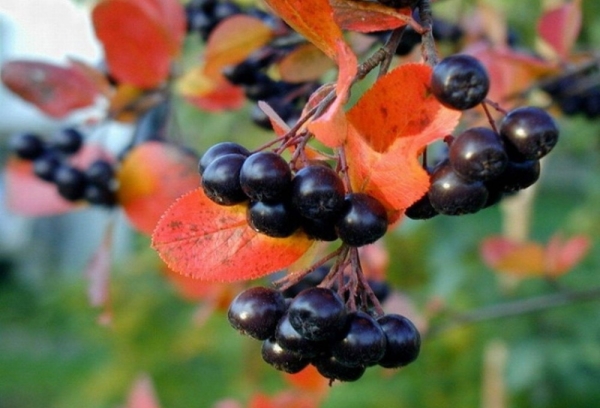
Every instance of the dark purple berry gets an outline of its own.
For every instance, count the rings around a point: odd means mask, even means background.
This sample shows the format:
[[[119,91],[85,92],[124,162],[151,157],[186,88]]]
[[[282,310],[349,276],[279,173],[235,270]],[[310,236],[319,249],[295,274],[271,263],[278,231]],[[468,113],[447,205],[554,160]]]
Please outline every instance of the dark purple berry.
[[[289,320],[289,315],[286,313],[280,320],[275,330],[275,334],[274,336],[278,344],[285,349],[297,353],[303,357],[310,358],[315,356],[326,350],[329,343],[325,342],[312,341],[305,338],[293,328]]]
[[[207,166],[218,157],[223,156],[227,154],[240,154],[247,157],[251,154],[247,149],[240,145],[236,143],[230,142],[223,142],[216,144],[209,148],[200,159],[198,169],[200,174],[202,175]]]
[[[344,303],[337,293],[327,288],[316,287],[307,289],[299,293],[292,301],[288,309],[289,318],[292,327],[308,340],[319,341],[331,340],[339,336],[346,323],[346,309]]]
[[[479,104],[486,98],[490,84],[487,72],[483,65],[476,58],[463,54],[446,57],[434,67],[431,79],[431,90],[434,96],[445,106],[451,109],[464,110],[472,108]]]
[[[83,198],[87,181],[84,173],[80,170],[69,165],[61,164],[55,171],[53,180],[56,185],[60,195],[67,200],[71,201],[75,201]]]
[[[262,345],[261,353],[264,361],[272,366],[277,370],[292,374],[297,373],[309,365],[310,360],[306,357],[300,354],[283,348],[273,339],[266,339]]]
[[[406,209],[405,214],[409,218],[416,220],[423,220],[432,218],[439,214],[433,207],[431,204],[428,194],[426,194],[410,206]]]
[[[449,160],[452,167],[457,174],[463,178],[473,181],[479,180],[484,181],[498,176],[504,169],[508,161],[508,157],[503,144],[499,135],[490,129],[482,127],[477,127],[466,130],[453,140],[449,150]]]
[[[278,203],[256,201],[251,202],[247,210],[247,221],[250,227],[258,232],[268,236],[280,238],[287,237],[293,234],[300,226],[300,222],[298,217],[288,204],[282,202]]]
[[[414,361],[419,356],[421,340],[419,332],[410,320],[402,316],[394,314],[386,314],[378,319],[377,322],[385,334],[387,342],[385,353],[378,363],[381,366],[387,368],[396,368],[404,366]]]
[[[538,160],[529,160],[522,162],[517,162],[509,161],[506,168],[503,173],[496,178],[490,181],[486,184],[490,190],[495,190],[500,193],[513,193],[531,186],[539,179],[540,171],[540,164]]]
[[[358,247],[373,243],[383,236],[387,230],[388,222],[387,213],[385,207],[376,199],[364,193],[351,193],[346,196],[344,207],[342,211],[341,216],[336,223],[336,231],[340,239],[348,245]]]
[[[84,190],[84,194],[83,198],[91,204],[104,206],[109,207],[113,207],[116,203],[116,196],[115,192],[105,186],[98,185],[96,184],[88,183]]]
[[[38,135],[30,133],[21,133],[12,137],[9,142],[9,149],[16,154],[19,158],[27,160],[33,160],[41,156],[45,151],[45,145],[41,138]]]
[[[342,180],[334,170],[326,166],[318,165],[309,165],[298,171],[292,181],[292,204],[296,209],[300,215],[306,218],[322,220],[330,220],[337,219],[344,205],[344,186]]]
[[[341,363],[348,366],[366,366],[376,364],[383,356],[386,350],[386,337],[384,332],[376,321],[371,316],[364,312],[360,311],[348,314],[347,331],[343,338],[331,346],[331,354]]]
[[[74,128],[64,128],[55,134],[51,142],[51,146],[61,152],[65,154],[73,154],[77,152],[81,147],[83,143],[83,136],[80,131]]]
[[[290,195],[292,175],[288,163],[279,155],[273,152],[264,151],[255,153],[249,156],[245,161],[240,172],[240,183],[243,191],[251,200],[260,201],[281,201]]]
[[[319,220],[306,218],[302,217],[300,222],[303,230],[310,239],[329,242],[334,241],[338,239],[338,235],[335,229],[335,224],[333,221],[325,220]]]
[[[240,170],[247,156],[239,154],[227,154],[214,159],[206,168],[202,176],[202,187],[207,197],[218,204],[226,206],[233,205],[246,201],[247,197],[244,193],[241,187],[239,178]]]
[[[501,123],[500,128],[500,135],[521,154],[525,160],[536,160],[541,158],[550,152],[558,142],[559,130],[553,118],[547,112],[540,108],[534,107],[522,107],[513,110],[507,114]]]
[[[462,178],[454,172],[449,163],[437,167],[431,175],[431,182],[428,194],[431,204],[435,210],[444,215],[458,215],[474,213],[482,209],[488,198],[488,192],[483,182],[478,181],[470,182]]]
[[[85,174],[89,182],[96,185],[105,187],[109,187],[115,180],[115,171],[113,165],[107,161],[102,159],[99,159],[90,164],[85,170]]]
[[[228,311],[228,319],[232,327],[243,334],[248,335],[259,340],[264,340],[273,336],[276,327],[286,308],[285,300],[282,294],[278,291],[270,288],[262,287],[254,287],[241,292],[232,302]]]
[[[322,376],[331,380],[337,380],[345,382],[351,382],[359,380],[366,370],[366,366],[352,366],[352,367],[344,365],[333,356],[329,355],[325,355],[314,359],[312,363],[317,369]]]
[[[57,169],[62,165],[62,161],[58,154],[52,151],[48,151],[33,161],[33,170],[35,175],[41,179],[49,182],[53,182],[55,178],[55,174]]]

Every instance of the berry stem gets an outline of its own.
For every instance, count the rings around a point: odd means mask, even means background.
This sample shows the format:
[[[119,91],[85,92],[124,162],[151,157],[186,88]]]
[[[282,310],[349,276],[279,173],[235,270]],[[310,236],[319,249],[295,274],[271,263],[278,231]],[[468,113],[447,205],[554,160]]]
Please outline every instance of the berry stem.
[[[484,110],[489,123],[494,132],[498,134],[499,133],[494,119],[492,116],[488,106],[487,101],[483,101],[481,104]]]
[[[385,75],[389,70],[395,51],[400,43],[407,26],[404,26],[397,29],[393,30],[389,38],[382,48],[385,52],[385,56],[381,63],[378,75],[378,79],[379,78]]]
[[[352,269],[352,275],[351,280],[353,279],[357,281],[356,288],[360,294],[365,296],[366,299],[363,298],[363,307],[368,308],[368,303],[370,302],[377,315],[380,316],[384,314],[383,308],[369,284],[367,279],[362,270],[358,248],[352,248],[350,254]],[[354,298],[355,293],[354,292],[350,298]]]
[[[316,269],[330,261],[332,259],[339,256],[343,251],[345,246],[341,244],[341,246],[332,252],[312,264],[310,268],[294,273],[287,275],[282,278],[275,281],[273,283],[279,290],[283,291],[296,284],[302,280],[305,276],[316,270]]]
[[[432,30],[433,22],[433,15],[430,0],[421,0],[418,4],[419,12],[419,16],[421,20],[421,24],[424,30],[422,33],[421,42],[421,51],[424,61],[432,67],[438,63],[439,59]]]

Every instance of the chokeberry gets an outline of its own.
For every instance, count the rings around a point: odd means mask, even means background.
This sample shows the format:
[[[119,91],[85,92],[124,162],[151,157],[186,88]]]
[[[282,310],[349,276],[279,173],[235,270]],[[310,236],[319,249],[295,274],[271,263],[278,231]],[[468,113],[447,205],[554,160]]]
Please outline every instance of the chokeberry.
[[[428,194],[426,194],[422,197],[416,201],[407,208],[404,214],[409,218],[416,220],[420,220],[429,219],[434,217],[439,214],[432,205]]]
[[[387,230],[388,222],[387,213],[385,207],[375,198],[363,193],[351,193],[346,196],[345,203],[341,216],[336,223],[336,231],[341,240],[345,243],[349,245],[358,247],[369,244],[374,242],[383,236]]]
[[[273,336],[276,327],[286,308],[286,304],[283,295],[278,291],[274,289],[263,287],[254,287],[241,292],[232,302],[228,310],[228,319],[232,327],[244,334],[248,335],[259,340],[264,340]]]
[[[326,350],[329,343],[321,341],[311,341],[302,336],[298,331],[294,329],[290,322],[287,312],[280,320],[275,330],[275,334],[274,336],[278,344],[285,349],[297,353],[306,358],[310,358],[315,356]]]
[[[405,317],[395,314],[387,314],[377,319],[379,325],[385,334],[387,341],[385,352],[383,356],[378,363],[381,366],[387,368],[396,368],[404,366],[414,361],[419,356],[421,340],[419,332],[411,321]]]
[[[342,363],[333,356],[331,355],[323,355],[313,360],[312,364],[316,367],[319,373],[326,378],[333,380],[337,380],[347,382],[351,382],[359,380],[366,370],[366,366],[348,366]]]
[[[482,64],[475,58],[464,54],[450,56],[445,58],[434,67],[431,79],[431,90],[434,96],[444,105],[449,108],[459,110],[464,110],[472,108],[482,102],[487,95],[490,84],[489,78],[486,70]]]
[[[241,187],[239,177],[241,168],[247,156],[240,154],[227,154],[218,157],[207,166],[202,176],[202,187],[207,197],[218,204],[227,206],[237,204],[246,201],[247,197],[244,193]]]
[[[53,182],[55,178],[56,170],[61,166],[62,162],[59,156],[53,151],[47,151],[39,157],[33,161],[33,170],[35,175],[41,179],[46,181]]]
[[[320,165],[309,165],[298,171],[292,181],[292,191],[291,196],[292,204],[301,216],[306,218],[324,220],[330,220],[338,218],[341,211],[344,205],[344,186],[342,180],[334,170],[326,166]]]
[[[541,158],[550,152],[556,144],[558,140],[559,132],[558,128],[554,120],[547,112],[540,108],[534,107],[522,107],[513,110],[507,114],[500,124],[500,135],[519,152],[523,156],[525,160],[536,160]]]
[[[292,174],[288,164],[280,155],[273,152],[264,151],[251,154],[245,161],[240,171],[240,181],[241,187],[244,192],[251,200],[262,201],[280,201],[288,197],[291,187]]]
[[[441,214],[450,215],[459,215],[478,212],[486,203],[488,196],[488,192],[483,182],[480,181],[470,182],[462,178],[457,174],[453,170],[448,162],[436,168],[431,176],[431,182],[428,194],[432,207]]]
[[[20,158],[27,160],[33,160],[41,156],[45,151],[45,145],[42,139],[38,135],[31,133],[20,133],[12,137],[9,142],[9,149],[13,152]]]
[[[89,183],[85,186],[83,198],[87,201],[92,204],[110,207],[116,205],[116,197],[115,192],[105,186],[100,185],[96,184]]]
[[[113,165],[107,161],[102,159],[98,159],[89,165],[85,170],[85,174],[89,182],[95,185],[109,187],[115,180],[115,171]]]
[[[318,341],[330,340],[340,336],[346,322],[347,313],[344,303],[337,293],[327,288],[316,287],[307,289],[301,292],[294,298],[289,306],[288,311],[290,322],[293,328],[305,338],[309,340]]]
[[[509,161],[503,173],[496,178],[487,182],[486,184],[489,190],[494,190],[500,193],[513,193],[531,186],[539,179],[540,173],[540,164],[538,160],[527,160],[529,161],[519,162]]]
[[[228,154],[240,154],[247,157],[251,154],[246,148],[236,143],[230,142],[222,142],[216,144],[212,146],[204,153],[200,159],[198,169],[200,174],[202,175],[207,166],[218,157]]]
[[[80,170],[67,164],[62,164],[54,171],[54,182],[56,185],[60,195],[67,200],[71,201],[75,201],[83,198],[85,192],[86,180],[84,173]]]
[[[81,132],[74,128],[69,127],[62,129],[57,133],[54,136],[51,142],[51,146],[55,148],[61,152],[67,154],[73,154],[77,152],[81,147],[83,143],[83,136]]]
[[[485,181],[495,177],[502,173],[508,161],[508,157],[500,137],[497,133],[490,129],[482,127],[469,128],[453,140],[449,150],[449,160],[452,167],[457,174],[466,179],[474,181],[477,180]]]
[[[366,366],[376,364],[383,357],[386,350],[386,335],[378,323],[371,316],[364,312],[360,311],[348,314],[347,330],[345,336],[331,346],[331,352],[334,357],[343,364],[349,366]]]
[[[283,202],[271,202],[255,201],[250,203],[247,210],[247,221],[251,228],[258,232],[268,236],[281,238],[290,236],[297,230],[300,225],[298,217],[287,203]]]
[[[261,352],[263,360],[278,370],[292,374],[297,373],[309,365],[310,360],[306,357],[298,353],[286,349],[279,345],[275,339],[270,338],[263,341]]]
[[[301,217],[300,223],[303,230],[310,239],[329,242],[334,241],[338,239],[337,233],[335,229],[335,223],[331,220],[320,220]]]

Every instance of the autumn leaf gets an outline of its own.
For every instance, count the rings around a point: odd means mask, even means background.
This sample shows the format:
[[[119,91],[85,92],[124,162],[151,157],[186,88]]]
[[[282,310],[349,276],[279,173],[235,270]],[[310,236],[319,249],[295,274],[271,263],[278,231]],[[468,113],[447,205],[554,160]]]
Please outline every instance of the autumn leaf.
[[[206,197],[204,191],[200,188],[187,194],[178,200],[168,209],[160,220],[152,236],[152,245],[166,264],[176,272],[198,279],[227,282],[254,279],[285,268],[302,256],[313,243],[304,234],[298,233],[288,238],[273,238],[256,232],[249,227],[246,220],[246,209],[245,205],[227,206],[220,206]]]
[[[150,235],[154,229],[160,217],[176,199],[200,185],[200,179],[197,169],[197,158],[179,146],[155,141],[151,141],[138,145],[124,159],[117,175],[119,183],[118,200],[129,220],[136,229],[143,233]]]
[[[83,108],[92,105],[103,89],[101,85],[78,65],[62,66],[37,61],[16,60],[3,63],[0,74],[0,78],[6,87],[26,101],[34,105],[48,115],[60,118],[79,108]]]
[[[316,80],[321,78],[326,72],[334,68],[333,62],[312,44],[305,44],[297,47],[287,55],[278,63],[277,68],[282,80],[289,82],[296,83]]]
[[[350,179],[354,190],[368,193],[381,201],[389,211],[396,212],[402,211],[425,194],[429,187],[429,178],[418,158],[427,145],[451,133],[457,124],[461,113],[443,107],[429,91],[428,86],[432,68],[423,64],[406,64],[397,68],[378,80],[372,88],[364,94],[348,113],[348,134],[344,147],[347,157]]]
[[[578,0],[574,1],[569,1],[545,11],[539,20],[537,26],[537,30],[541,40],[548,46],[551,47],[555,54],[561,59],[566,60],[569,56],[581,29],[582,20],[581,1]]]
[[[339,27],[344,29],[366,33],[378,31],[392,30],[406,25],[411,15],[410,8],[399,9],[399,10],[374,2],[339,0],[329,0],[334,12],[334,18]]]
[[[206,73],[203,64],[189,70],[177,81],[176,86],[177,92],[186,99],[186,101],[200,109],[212,112],[216,112],[224,110],[233,110],[241,108],[246,100],[243,88],[232,84],[228,81],[220,74],[211,76]]]
[[[555,234],[548,242],[545,249],[545,268],[547,276],[555,277],[560,276],[572,269],[583,260],[591,248],[591,241],[586,235],[579,235],[566,239],[560,234]]]
[[[152,88],[158,86],[168,77],[172,60],[179,55],[185,32],[185,17],[182,5],[176,0],[103,0],[94,7],[92,17],[95,31],[97,36],[104,46],[107,64],[110,72],[118,81],[127,83],[144,88]]]

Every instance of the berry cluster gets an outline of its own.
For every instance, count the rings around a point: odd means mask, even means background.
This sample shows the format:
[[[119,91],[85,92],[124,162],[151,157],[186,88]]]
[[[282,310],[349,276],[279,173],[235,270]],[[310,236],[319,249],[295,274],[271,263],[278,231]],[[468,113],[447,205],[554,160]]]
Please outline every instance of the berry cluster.
[[[84,200],[92,204],[111,207],[116,204],[116,183],[115,172],[112,164],[105,160],[101,159],[96,160],[85,169],[80,169],[69,163],[68,159],[80,150],[83,144],[83,134],[75,128],[64,128],[54,135],[50,141],[46,141],[37,134],[29,133],[18,134],[10,140],[10,148],[20,158],[33,162],[33,171],[38,178],[56,185],[58,193],[68,201],[75,201]]]
[[[213,145],[200,159],[199,171],[202,176],[202,186],[207,197],[221,205],[231,205],[247,203],[247,222],[257,232],[273,237],[289,237],[301,227],[310,238],[326,241],[333,241],[339,238],[348,245],[357,247],[373,243],[385,234],[388,224],[387,212],[380,202],[365,193],[346,193],[343,180],[326,162],[310,162],[293,175],[289,164],[278,154],[268,151],[260,151],[252,154],[242,146],[229,142]]]
[[[542,89],[547,92],[563,113],[567,115],[574,115],[582,112],[587,118],[592,119],[600,116],[600,87],[598,84],[598,77],[597,72],[588,72],[584,71],[562,77],[543,86]]]
[[[367,367],[377,365],[387,368],[398,368],[413,362],[418,356],[420,349],[420,334],[410,320],[397,314],[384,314],[376,318],[364,311],[349,310],[337,292],[325,287],[313,287],[302,290],[295,297],[286,299],[282,293],[272,288],[254,287],[239,294],[230,305],[228,316],[230,324],[241,333],[263,341],[262,354],[264,361],[281,371],[295,374],[311,364],[325,377],[331,380],[356,381],[363,375]]]

